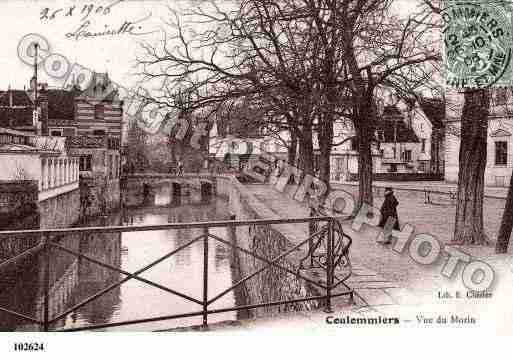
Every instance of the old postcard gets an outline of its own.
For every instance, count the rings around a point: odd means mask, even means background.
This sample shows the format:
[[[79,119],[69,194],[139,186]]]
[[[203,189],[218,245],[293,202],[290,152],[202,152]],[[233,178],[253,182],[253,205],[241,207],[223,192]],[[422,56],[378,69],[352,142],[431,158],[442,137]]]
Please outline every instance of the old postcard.
[[[0,74],[0,332],[115,332],[120,334],[162,332],[167,343],[184,334],[198,342],[211,335],[248,332],[251,337],[270,330],[300,331],[312,337],[383,334],[393,332],[463,330],[476,334],[513,335],[513,250],[509,244],[513,225],[513,1],[487,0],[98,0],[9,0],[0,2]],[[48,353],[48,336],[11,341],[5,351]]]

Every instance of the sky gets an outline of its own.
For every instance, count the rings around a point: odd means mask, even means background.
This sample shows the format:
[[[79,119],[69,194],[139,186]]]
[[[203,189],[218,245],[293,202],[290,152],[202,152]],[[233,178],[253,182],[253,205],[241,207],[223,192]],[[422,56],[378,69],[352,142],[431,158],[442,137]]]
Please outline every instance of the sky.
[[[71,64],[76,63],[99,72],[107,71],[112,79],[121,84],[128,83],[133,80],[130,74],[134,72],[133,66],[139,43],[156,41],[161,34],[160,30],[162,21],[160,16],[167,12],[166,1],[122,1],[111,8],[109,13],[104,15],[101,6],[105,7],[117,0],[104,0],[89,2],[68,0],[62,1],[7,0],[0,3],[0,21],[3,30],[0,34],[0,62],[1,66],[0,89],[6,89],[9,85],[13,88],[23,88],[24,85],[28,86],[33,69],[18,58],[17,51],[21,39],[28,34],[33,33],[40,35],[48,41],[51,53],[57,53],[66,57]],[[134,32],[151,34],[139,35],[122,34],[115,36],[77,39],[66,34],[73,34],[84,22],[89,21],[89,31],[94,32],[104,31],[106,26],[110,29],[118,29],[125,21],[133,22],[146,19],[138,24]],[[50,8],[48,16],[60,8],[54,19],[40,19],[45,8]],[[41,82],[47,81],[51,86],[61,84],[39,72]],[[71,16],[64,16],[72,5],[76,6]],[[95,6],[90,15],[84,18],[91,4]],[[80,12],[87,6],[85,13]]]
[[[135,81],[135,56],[141,51],[139,45],[142,41],[152,43],[162,37],[163,16],[169,13],[167,6],[175,7],[184,6],[184,2],[168,0],[155,1],[119,0],[80,1],[74,0],[5,0],[0,3],[0,21],[2,28],[0,35],[0,63],[2,76],[0,78],[0,91],[10,87],[20,89],[28,85],[34,69],[23,62],[17,57],[17,49],[22,38],[31,33],[38,34],[48,41],[51,53],[57,53],[66,57],[71,64],[76,63],[99,72],[108,71],[110,77],[117,83],[131,88]],[[114,36],[76,39],[72,35],[85,21],[89,21],[88,30],[92,32],[99,32],[108,29],[117,29],[125,22],[139,22],[133,31],[144,35],[119,34]],[[397,0],[395,7],[398,13],[405,15],[414,8],[416,0]],[[50,86],[61,86],[63,81],[53,79],[39,71],[39,82],[48,82]],[[40,18],[45,14],[49,18],[55,10],[55,19]],[[75,6],[71,16],[66,16],[71,6]]]

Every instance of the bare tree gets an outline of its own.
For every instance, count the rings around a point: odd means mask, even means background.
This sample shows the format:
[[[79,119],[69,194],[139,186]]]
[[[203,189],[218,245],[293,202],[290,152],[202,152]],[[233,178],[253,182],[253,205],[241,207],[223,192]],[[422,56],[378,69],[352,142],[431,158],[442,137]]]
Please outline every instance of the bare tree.
[[[507,195],[505,207],[502,218],[496,245],[496,253],[501,254],[507,253],[509,245],[511,235],[513,227],[513,174],[512,174]]]
[[[510,241],[511,234],[513,229],[513,173],[512,173],[508,191],[504,210],[498,235],[495,249],[496,253],[501,254],[507,253]],[[504,109],[504,114],[510,117],[513,113],[513,106],[512,102],[513,98],[513,91],[509,88],[507,89],[503,89],[507,102],[503,105]]]
[[[146,144],[147,136],[145,132],[134,123],[130,123],[128,131],[128,145],[130,149],[127,155],[127,160],[128,170],[140,171],[144,171],[148,166],[149,162],[147,154],[147,148]]]
[[[169,33],[159,45],[144,45],[145,55],[137,60],[141,68],[140,74],[145,83],[156,82],[161,90],[160,96],[149,96],[148,101],[163,107],[177,108],[173,94],[179,86],[186,86],[192,95],[189,100],[191,110],[208,107],[215,109],[225,102],[249,98],[270,109],[268,118],[275,130],[288,130],[292,139],[298,140],[300,166],[304,173],[313,175],[313,135],[317,132],[320,154],[320,179],[328,185],[330,180],[330,157],[333,144],[333,126],[336,121],[349,120],[354,122],[359,148],[360,202],[372,203],[372,163],[371,152],[376,116],[374,101],[376,86],[384,84],[401,84],[411,82],[420,83],[419,78],[427,78],[425,70],[415,71],[425,62],[436,59],[436,55],[427,47],[419,46],[422,36],[424,23],[422,18],[402,21],[393,16],[391,8],[392,0],[247,0],[227,5],[214,1],[197,3],[181,17],[177,13],[169,24],[176,37]]]
[[[466,90],[464,94],[464,103],[461,118],[461,138],[459,158],[459,168],[457,202],[454,237],[453,242],[464,244],[482,244],[487,243],[483,225],[484,174],[486,167],[487,152],[488,118],[490,107],[490,90]]]
[[[484,230],[483,221],[484,177],[486,166],[488,125],[491,102],[491,94],[490,89],[481,89],[477,90],[464,88],[463,93],[463,105],[461,115],[461,128],[455,130],[450,128],[446,129],[460,138],[459,166],[456,214],[453,242],[460,244],[483,244],[488,243]],[[440,15],[443,9],[440,0],[424,0],[424,4],[435,14]],[[440,28],[440,20],[438,16],[434,26]]]

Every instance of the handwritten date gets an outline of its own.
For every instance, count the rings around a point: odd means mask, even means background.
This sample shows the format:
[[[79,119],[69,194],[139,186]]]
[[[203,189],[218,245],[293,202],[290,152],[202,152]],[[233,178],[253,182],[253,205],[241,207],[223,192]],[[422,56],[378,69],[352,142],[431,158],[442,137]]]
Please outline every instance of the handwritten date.
[[[91,16],[97,16],[106,15],[110,14],[113,8],[114,7],[124,0],[117,0],[105,6],[97,5],[92,3],[81,6],[73,5],[61,8],[53,9],[47,7],[42,9],[40,13],[40,21],[50,21],[55,19],[59,17],[72,17],[78,14],[81,18],[82,21],[86,19]]]

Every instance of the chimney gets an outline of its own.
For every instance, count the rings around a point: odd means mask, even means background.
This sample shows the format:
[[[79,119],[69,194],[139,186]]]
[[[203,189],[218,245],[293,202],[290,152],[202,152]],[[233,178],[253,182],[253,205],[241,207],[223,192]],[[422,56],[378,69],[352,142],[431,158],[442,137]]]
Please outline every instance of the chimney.
[[[8,90],[9,96],[9,107],[11,107],[12,109],[13,105],[13,96],[12,91],[10,85],[9,86]]]
[[[48,120],[48,96],[47,85],[46,87],[44,83],[38,92],[38,106],[40,110],[40,119],[39,119],[41,123],[41,133],[44,137],[49,135]]]

